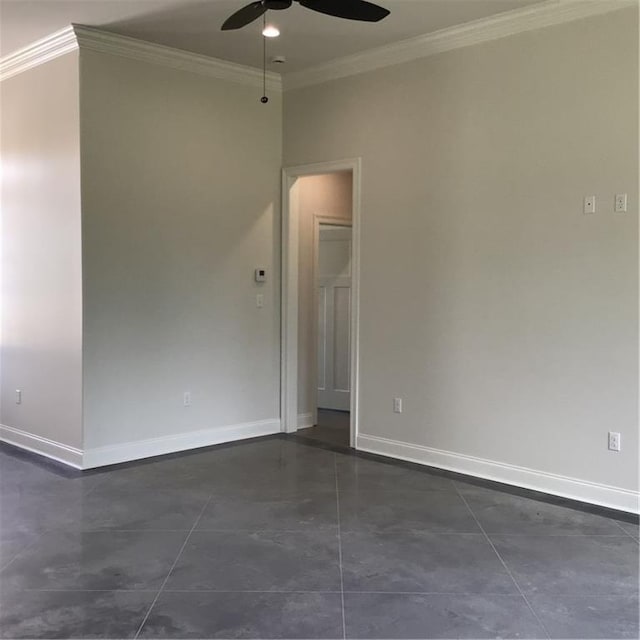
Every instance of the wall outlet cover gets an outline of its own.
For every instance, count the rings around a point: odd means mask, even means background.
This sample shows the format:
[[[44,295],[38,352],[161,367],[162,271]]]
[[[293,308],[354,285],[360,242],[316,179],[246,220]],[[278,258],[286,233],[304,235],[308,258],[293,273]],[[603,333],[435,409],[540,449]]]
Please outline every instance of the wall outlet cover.
[[[627,193],[623,194],[616,194],[615,199],[615,212],[619,213],[623,213],[627,212]]]
[[[608,432],[608,448],[612,451],[619,452],[621,447],[621,437],[620,433],[616,432]]]

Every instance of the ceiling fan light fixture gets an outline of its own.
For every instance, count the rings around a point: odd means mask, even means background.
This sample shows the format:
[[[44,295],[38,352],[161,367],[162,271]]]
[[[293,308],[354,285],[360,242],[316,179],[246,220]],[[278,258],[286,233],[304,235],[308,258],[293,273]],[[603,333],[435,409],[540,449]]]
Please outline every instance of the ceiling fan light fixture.
[[[389,15],[389,10],[365,0],[296,0],[300,5],[311,10],[328,15],[351,20],[370,22],[378,22]],[[227,19],[221,27],[223,31],[240,29],[261,17],[269,10],[283,10],[288,8],[293,4],[293,0],[256,0],[238,10]]]
[[[268,23],[262,30],[262,36],[269,38],[273,38],[278,37],[280,33],[279,29],[275,26]]]

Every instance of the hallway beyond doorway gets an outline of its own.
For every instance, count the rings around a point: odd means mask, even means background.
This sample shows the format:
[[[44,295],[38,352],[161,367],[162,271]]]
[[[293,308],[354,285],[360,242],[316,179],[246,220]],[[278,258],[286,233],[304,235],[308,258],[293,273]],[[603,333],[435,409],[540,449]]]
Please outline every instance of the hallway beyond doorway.
[[[350,447],[350,412],[322,409],[318,409],[318,420],[315,426],[298,431],[298,435],[302,437],[320,441],[326,444]]]

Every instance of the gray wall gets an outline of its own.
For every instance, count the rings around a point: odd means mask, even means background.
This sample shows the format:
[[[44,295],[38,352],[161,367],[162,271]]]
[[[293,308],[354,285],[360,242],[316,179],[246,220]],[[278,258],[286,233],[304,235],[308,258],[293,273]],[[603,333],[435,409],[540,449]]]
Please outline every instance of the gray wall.
[[[286,166],[362,156],[360,434],[632,490],[638,488],[638,11],[631,9],[508,38],[290,92],[285,95],[284,159]],[[621,431],[624,450],[618,454],[607,451],[607,430]],[[629,214],[613,214],[614,193],[629,193]],[[592,194],[598,196],[598,214],[582,215],[583,196]],[[404,397],[404,414],[392,414],[392,397]]]
[[[284,165],[292,165],[360,156],[362,160],[360,437],[490,461],[629,490],[638,490],[638,11],[624,11],[528,33],[285,94]],[[70,54],[2,82],[2,379],[0,385],[2,435],[47,448],[47,440],[92,451],[110,447],[136,458],[146,453],[127,444],[136,441],[167,442],[166,448],[194,446],[228,427],[264,422],[277,426],[279,410],[279,171],[282,163],[282,102],[274,95],[267,107],[258,102],[260,90],[132,60],[84,50],[78,87],[78,54]],[[607,452],[606,432],[622,432],[622,453]],[[613,214],[613,196],[629,193],[629,213]],[[581,214],[584,195],[598,197],[598,214]],[[267,284],[253,283],[253,268],[268,268]],[[392,397],[404,397],[404,414],[392,414]],[[191,391],[193,406],[183,407],[183,391]],[[23,405],[15,405],[16,388],[24,390]],[[265,307],[256,308],[256,293],[265,295]],[[80,214],[80,167],[82,171],[82,225]],[[237,437],[232,428],[222,439]]]
[[[279,420],[279,175],[281,164],[281,100],[274,94],[267,106],[259,103],[260,90],[168,68],[89,51],[81,51],[84,310],[84,392],[85,448],[92,449],[272,419]],[[268,283],[256,286],[253,271],[258,265],[268,268]],[[191,391],[193,406],[183,407],[183,391]],[[256,308],[257,292],[265,294],[265,307]]]
[[[63,455],[62,450],[45,443],[41,438],[72,447],[82,447],[82,357],[80,161],[78,87],[78,55],[72,53],[1,82],[2,170],[2,259],[1,320],[2,334],[1,423],[12,430],[2,429],[2,437],[29,447],[41,446],[51,455]],[[15,389],[23,390],[22,405],[15,402]]]

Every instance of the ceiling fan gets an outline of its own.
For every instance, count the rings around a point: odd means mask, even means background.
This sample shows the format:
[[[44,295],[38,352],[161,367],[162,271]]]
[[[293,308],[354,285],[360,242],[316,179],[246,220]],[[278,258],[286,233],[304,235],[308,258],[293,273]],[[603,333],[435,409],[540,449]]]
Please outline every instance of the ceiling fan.
[[[296,0],[304,7],[323,14],[353,20],[372,22],[378,22],[390,14],[389,10],[364,0]],[[257,0],[247,5],[229,17],[222,26],[222,30],[233,30],[242,28],[260,17],[268,10],[280,10],[287,9],[293,4],[293,0]]]

